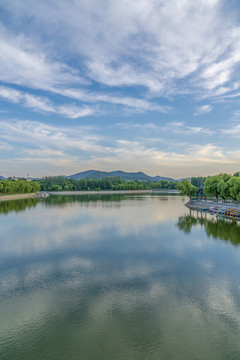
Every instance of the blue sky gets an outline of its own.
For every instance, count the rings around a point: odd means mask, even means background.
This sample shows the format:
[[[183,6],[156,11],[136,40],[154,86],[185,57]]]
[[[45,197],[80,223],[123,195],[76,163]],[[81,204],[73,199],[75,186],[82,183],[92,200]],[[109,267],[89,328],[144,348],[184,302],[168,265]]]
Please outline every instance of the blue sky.
[[[222,172],[233,173],[240,170],[240,9],[237,1],[207,0],[119,0],[34,0],[1,0],[0,9],[0,176],[42,176],[63,174],[68,175],[89,169],[107,170],[143,171],[150,175],[169,176],[175,178],[216,174]]]

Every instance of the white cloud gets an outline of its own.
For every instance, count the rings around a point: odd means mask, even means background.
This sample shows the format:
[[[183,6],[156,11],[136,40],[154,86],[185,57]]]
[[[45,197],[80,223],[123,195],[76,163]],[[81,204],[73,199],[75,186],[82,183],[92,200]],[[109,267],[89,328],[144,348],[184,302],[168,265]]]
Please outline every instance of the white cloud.
[[[232,122],[236,124],[237,122],[237,124],[240,123],[240,110],[235,110],[232,115],[230,119]]]
[[[146,135],[147,131],[149,133],[154,133],[154,135],[161,134],[163,135],[165,132],[179,135],[179,134],[183,136],[186,135],[186,136],[193,135],[200,135],[202,134],[207,135],[205,134],[210,135],[214,134],[214,131],[210,130],[210,129],[197,126],[187,126],[184,122],[177,121],[173,122],[166,123],[168,124],[166,125],[158,125],[154,123],[118,123],[114,125],[125,130],[136,129],[138,130],[138,133],[144,132]],[[159,142],[159,137],[158,140]]]
[[[160,2],[153,0],[130,1],[124,0],[120,2],[108,0],[103,3],[99,0],[83,1],[71,0],[67,2],[60,0],[56,4],[46,0],[36,1],[33,6],[31,0],[17,1],[2,0],[1,4],[13,17],[9,17],[9,22],[13,27],[29,18],[31,19],[25,32],[23,26],[21,35],[8,34],[6,30],[2,30],[3,35],[1,47],[2,61],[0,76],[2,80],[42,88],[58,87],[75,82],[81,83],[82,79],[77,70],[85,74],[85,81],[92,80],[110,87],[137,86],[144,86],[153,94],[167,96],[171,94],[192,92],[193,88],[199,93],[203,92],[209,96],[217,96],[239,89],[239,84],[235,80],[240,62],[240,27],[232,12],[219,0],[197,0],[193,2],[173,0],[164,0]],[[58,60],[59,58],[71,60],[75,65],[75,71]],[[185,79],[184,85],[181,79]]]
[[[22,151],[24,155],[25,154],[26,154],[31,157],[31,159],[35,157],[36,158],[41,158],[39,159],[45,158],[45,159],[50,157],[51,158],[64,157],[64,152],[61,150],[57,150],[46,148],[35,149],[29,148],[31,149],[25,149]],[[26,159],[25,157],[24,161]]]
[[[227,156],[226,155],[228,154],[224,154],[224,149],[220,147],[213,144],[206,144],[204,145],[194,145],[189,147],[190,152],[194,154],[195,158],[199,161],[210,162],[232,162],[232,160]]]
[[[160,105],[149,101],[145,99],[141,99],[132,97],[119,95],[119,96],[115,95],[107,94],[103,92],[92,92],[80,89],[75,89],[71,88],[67,89],[62,89],[52,88],[51,91],[53,92],[69,98],[81,101],[93,103],[98,102],[125,106],[133,109],[139,112],[152,111],[156,111],[164,113],[168,113],[171,109],[171,106],[166,106]]]
[[[22,104],[25,107],[38,111],[42,112],[59,114],[66,117],[74,119],[81,117],[88,116],[93,114],[97,111],[93,108],[90,108],[86,106],[81,107],[81,108],[71,104],[61,105],[57,105],[53,104],[50,100],[44,97],[37,96],[23,92],[10,88],[4,87],[0,87],[0,97],[1,97],[11,102],[18,103]]]
[[[21,148],[20,144],[23,144],[23,148],[31,146],[34,146],[41,149],[43,148],[56,149],[66,152],[72,150],[71,149],[89,152],[99,152],[108,151],[109,147],[102,147],[99,143],[103,138],[93,133],[90,127],[85,127],[83,126],[71,129],[63,126],[53,126],[34,121],[22,121],[16,120],[14,121],[4,121],[0,122],[0,138],[15,143],[19,148],[19,152]]]
[[[22,96],[21,92],[18,91],[11,88],[4,87],[0,87],[0,97],[4,98],[5,99],[14,103],[19,103],[21,100]]]
[[[194,114],[194,116],[197,116],[205,114],[212,111],[212,107],[209,105],[204,105],[202,106],[197,108]]]
[[[90,107],[85,105],[81,107],[74,105],[76,104],[60,105],[56,105],[46,97],[38,96],[34,95],[5,86],[0,86],[0,97],[11,102],[20,104],[36,111],[55,113],[74,119],[80,117],[88,116],[97,113],[105,113],[104,104],[119,105],[126,109],[126,111],[131,111],[141,113],[148,111],[154,111],[163,113],[167,113],[171,110],[171,106],[162,106],[144,99],[134,98],[133,97],[115,96],[103,93],[96,93],[79,89],[63,89],[51,88],[51,92],[80,102],[89,103],[94,104]],[[97,110],[95,104],[104,103],[101,109],[99,105]]]
[[[18,154],[17,158],[20,163],[27,163],[31,164],[35,162],[44,164],[44,158],[48,164],[55,164],[53,168],[60,165],[64,168],[58,170],[58,173],[64,173],[66,168],[73,167],[78,171],[77,167],[81,158],[81,164],[85,164],[85,168],[113,169],[120,168],[132,170],[139,170],[139,164],[141,164],[141,168],[152,168],[172,169],[176,170],[181,168],[189,170],[209,164],[212,170],[218,166],[235,165],[238,163],[238,158],[233,158],[232,153],[213,144],[197,145],[187,145],[179,150],[167,150],[166,145],[162,144],[160,149],[156,146],[157,142],[145,142],[144,138],[137,140],[131,140],[122,139],[117,136],[112,139],[112,143],[108,145],[103,145],[107,139],[104,135],[97,135],[97,129],[93,128],[79,126],[71,129],[65,127],[53,126],[47,125],[39,122],[27,121],[0,122],[0,139],[11,144],[18,149]],[[13,163],[16,159],[12,159]]]
[[[200,134],[206,135],[210,135],[214,134],[214,131],[211,130],[206,128],[194,126],[186,126],[184,125],[182,126],[177,127],[171,131],[174,132],[174,133],[188,136],[189,135],[202,135]]]
[[[214,134],[214,131],[207,128],[205,128],[197,126],[187,126],[184,122],[178,121],[174,121],[176,122],[170,122],[166,125],[161,127],[159,126],[158,128],[159,132],[164,132],[164,131],[183,136],[196,135],[210,135]]]
[[[237,138],[240,138],[240,124],[236,124],[238,125],[235,125],[227,129],[222,129],[222,133],[225,135]]]
[[[17,35],[8,31],[1,23],[0,25],[0,46],[1,50],[0,55],[0,61],[1,65],[0,70],[0,80],[4,82],[46,90],[53,86],[60,86],[72,83],[84,83],[83,79],[79,76],[78,72],[65,64],[50,59],[52,58],[42,49],[43,45],[35,43],[35,41],[30,38],[28,33],[24,35],[23,33]]]

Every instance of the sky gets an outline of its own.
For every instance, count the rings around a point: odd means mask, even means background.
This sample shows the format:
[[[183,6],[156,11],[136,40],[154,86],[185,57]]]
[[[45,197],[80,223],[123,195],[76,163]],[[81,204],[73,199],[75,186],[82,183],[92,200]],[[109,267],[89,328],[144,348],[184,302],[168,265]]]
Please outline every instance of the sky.
[[[151,176],[159,175],[175,178],[212,175],[224,172],[232,174],[240,170],[240,5],[237,0],[118,0],[1,0],[0,5],[0,176],[38,177],[56,175],[69,175],[90,169],[105,170],[142,171]]]

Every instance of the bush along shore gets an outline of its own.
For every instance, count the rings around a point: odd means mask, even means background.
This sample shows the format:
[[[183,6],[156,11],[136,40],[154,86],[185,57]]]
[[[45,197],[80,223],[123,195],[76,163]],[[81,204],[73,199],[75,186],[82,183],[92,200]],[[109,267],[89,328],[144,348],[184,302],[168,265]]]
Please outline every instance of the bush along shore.
[[[185,205],[191,209],[199,210],[208,212],[213,215],[218,215],[232,218],[240,220],[240,173],[238,172],[232,176],[227,174],[221,174],[205,178],[202,184],[198,187],[194,186],[189,180],[185,180],[178,184],[177,187],[181,192],[181,194],[188,196],[191,200]]]

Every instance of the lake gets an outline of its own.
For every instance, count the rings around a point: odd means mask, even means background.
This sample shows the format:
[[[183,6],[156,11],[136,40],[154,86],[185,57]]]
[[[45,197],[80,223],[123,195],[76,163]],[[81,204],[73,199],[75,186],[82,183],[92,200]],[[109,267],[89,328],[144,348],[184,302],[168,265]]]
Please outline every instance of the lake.
[[[51,196],[45,200],[31,199],[0,202],[0,360],[56,360],[81,360],[155,360],[240,359],[240,223],[214,217],[208,214],[189,210],[183,205],[188,201],[179,195],[135,195]]]

